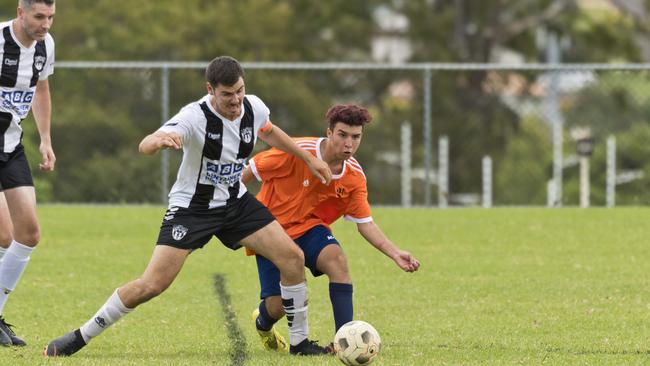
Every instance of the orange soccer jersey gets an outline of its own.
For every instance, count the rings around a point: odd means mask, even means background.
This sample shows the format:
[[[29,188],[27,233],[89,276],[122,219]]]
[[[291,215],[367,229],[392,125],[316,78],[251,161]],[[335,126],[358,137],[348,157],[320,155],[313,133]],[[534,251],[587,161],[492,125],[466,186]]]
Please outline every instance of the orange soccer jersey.
[[[291,238],[295,239],[316,225],[328,226],[342,216],[351,221],[361,223],[372,221],[371,212],[367,197],[366,179],[360,164],[353,158],[345,160],[341,174],[333,175],[330,185],[323,185],[310,171],[304,162],[292,155],[274,148],[258,154],[250,161],[251,170],[257,179],[263,183],[257,199],[267,206],[283,227]],[[320,145],[324,138],[302,138],[294,140],[301,148],[308,151],[321,160]]]

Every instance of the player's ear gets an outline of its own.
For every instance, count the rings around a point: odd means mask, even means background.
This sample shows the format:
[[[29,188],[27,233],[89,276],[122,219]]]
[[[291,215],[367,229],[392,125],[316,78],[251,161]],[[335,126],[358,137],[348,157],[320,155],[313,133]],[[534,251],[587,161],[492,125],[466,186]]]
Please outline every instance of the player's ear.
[[[214,91],[210,83],[208,82],[206,82],[206,89],[208,93],[209,94],[214,95]]]

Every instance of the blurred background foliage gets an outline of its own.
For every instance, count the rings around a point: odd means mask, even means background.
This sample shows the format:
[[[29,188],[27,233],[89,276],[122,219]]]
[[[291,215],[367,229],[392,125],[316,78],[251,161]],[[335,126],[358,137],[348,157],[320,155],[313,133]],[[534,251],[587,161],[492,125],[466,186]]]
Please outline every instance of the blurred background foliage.
[[[552,32],[561,38],[561,61],[575,63],[646,62],[650,59],[648,15],[650,1],[508,0],[368,0],[364,1],[250,0],[192,0],[185,1],[59,0],[53,29],[57,61],[207,61],[224,53],[244,62],[442,62],[458,63],[515,62],[546,62],[544,35]],[[160,70],[70,69],[59,68],[50,80],[53,102],[53,141],[58,160],[54,174],[34,173],[40,202],[160,202],[160,160],[136,153],[140,139],[160,126]],[[409,120],[413,127],[413,167],[422,167],[423,76],[418,71],[311,71],[247,69],[247,92],[261,97],[271,109],[272,120],[293,136],[319,136],[325,132],[324,112],[334,103],[360,102],[371,110],[375,121],[365,130],[364,141],[357,155],[369,179],[370,198],[372,203],[399,204],[399,168],[381,153],[399,151],[399,125]],[[495,204],[545,204],[547,181],[551,177],[552,159],[549,122],[540,114],[520,113],[504,102],[501,93],[486,92],[496,73],[489,71],[433,72],[433,139],[445,134],[451,139],[450,187],[453,192],[480,192],[480,157],[490,154],[495,164]],[[617,135],[621,168],[644,171],[650,177],[647,141],[650,134],[650,85],[647,72],[595,74],[596,80],[561,101],[567,131],[573,126],[590,125],[598,143],[592,162],[593,203],[604,204],[604,142],[608,133]],[[205,92],[202,70],[173,70],[170,74],[170,114],[176,113],[182,106],[201,97]],[[648,178],[625,185],[618,191],[617,204],[648,204],[650,199],[643,195]],[[31,117],[23,123],[28,154],[33,167],[38,163],[38,137]],[[375,55],[373,45],[380,39],[396,39],[408,45],[408,50]],[[565,173],[565,204],[577,204],[577,173],[572,170]],[[14,17],[17,0],[0,0],[0,14],[4,20]],[[541,73],[519,72],[516,77],[532,91]],[[421,181],[414,181],[414,203],[421,203],[425,188]],[[179,154],[173,153],[169,178],[173,182]],[[575,150],[567,132],[565,154]],[[512,73],[498,73],[498,78],[509,79]]]

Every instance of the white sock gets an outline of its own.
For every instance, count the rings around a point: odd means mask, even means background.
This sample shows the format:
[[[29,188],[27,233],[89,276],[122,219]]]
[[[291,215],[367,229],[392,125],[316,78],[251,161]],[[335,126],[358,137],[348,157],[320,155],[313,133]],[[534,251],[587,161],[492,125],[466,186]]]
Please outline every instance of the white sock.
[[[103,306],[98,310],[96,314],[83,325],[80,329],[81,334],[85,342],[87,343],[121,318],[131,312],[133,309],[128,308],[124,305],[119,297],[118,292],[119,289],[116,289]]]
[[[2,260],[2,258],[6,252],[8,248],[6,248],[0,247],[0,263]]]
[[[307,287],[305,282],[291,286],[284,286],[280,283],[282,300],[288,323],[288,328],[289,332],[290,344],[295,346],[308,337],[308,321],[307,317],[308,311],[308,305]]]
[[[0,313],[1,315],[9,295],[15,288],[25,269],[29,261],[32,252],[34,248],[13,241],[6,251],[0,263]]]

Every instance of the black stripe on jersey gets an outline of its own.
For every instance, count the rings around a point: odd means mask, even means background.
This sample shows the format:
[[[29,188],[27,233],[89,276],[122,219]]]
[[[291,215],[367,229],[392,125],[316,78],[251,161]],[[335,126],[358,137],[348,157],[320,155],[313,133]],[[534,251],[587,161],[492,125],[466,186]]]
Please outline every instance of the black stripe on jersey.
[[[8,26],[3,29],[4,44],[2,65],[0,73],[1,73],[0,80],[0,86],[7,87],[13,87],[16,85],[18,73],[20,56],[20,47],[14,40],[11,34],[9,26]]]
[[[13,117],[11,113],[4,112],[0,112],[0,152],[1,154],[4,150],[5,144],[5,133],[8,129],[10,127],[11,123]]]
[[[200,106],[207,120],[206,127],[206,133],[203,151],[203,155],[209,159],[215,160],[219,160],[221,157],[223,146],[223,121],[213,113],[208,107],[206,102],[202,102]]]
[[[212,160],[220,160],[223,146],[222,142],[223,136],[223,121],[211,112],[206,102],[199,104],[206,119],[206,133],[204,139],[204,145],[201,160],[205,157]],[[202,184],[197,181],[195,192],[189,204],[189,208],[207,208],[214,195],[215,186],[211,185]],[[201,168],[199,169],[198,176],[200,179],[203,168],[203,162],[201,161]]]
[[[256,132],[254,128],[254,116],[251,104],[250,103],[247,98],[244,98],[244,114],[241,120],[240,125],[240,143],[237,158],[242,159],[248,158],[252,151],[254,147],[255,137]]]
[[[45,45],[45,41],[38,41],[35,46],[35,50],[33,62],[32,67],[32,73],[33,71],[32,77],[30,81],[30,88],[36,85],[38,81],[41,71],[45,68],[47,60],[47,54]],[[40,69],[36,67],[39,65]]]

